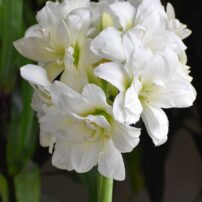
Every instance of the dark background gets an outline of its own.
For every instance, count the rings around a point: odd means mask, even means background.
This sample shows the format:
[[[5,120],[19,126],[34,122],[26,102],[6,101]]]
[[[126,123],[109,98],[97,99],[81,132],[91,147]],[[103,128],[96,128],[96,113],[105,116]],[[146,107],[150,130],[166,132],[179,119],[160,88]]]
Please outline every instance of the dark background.
[[[89,197],[88,194],[93,195],[96,191],[95,171],[82,175],[78,175],[73,172],[68,172],[55,169],[51,166],[48,150],[40,147],[38,140],[38,131],[36,118],[31,110],[29,105],[32,93],[32,89],[19,76],[18,67],[29,62],[17,54],[12,45],[13,41],[23,36],[24,30],[31,25],[35,23],[34,17],[37,11],[44,5],[45,1],[9,0],[4,0],[0,2],[0,62],[1,66],[0,77],[0,193],[2,197],[1,201],[6,202],[6,195],[10,197],[8,201],[15,202],[17,197],[19,202],[59,201],[61,202],[94,201],[93,197]],[[187,51],[188,57],[188,63],[191,67],[191,74],[194,78],[193,83],[197,91],[198,95],[193,107],[186,109],[172,109],[166,111],[170,121],[169,136],[167,143],[159,147],[154,147],[150,139],[144,129],[140,144],[132,153],[124,156],[127,169],[127,178],[125,182],[116,182],[114,192],[114,201],[121,202],[133,201],[140,202],[198,202],[202,201],[202,166],[201,162],[202,148],[202,132],[201,127],[202,105],[202,76],[201,72],[202,64],[202,3],[198,0],[172,0],[171,2],[175,8],[177,17],[183,22],[192,30],[192,35],[184,41],[188,47]],[[164,4],[168,1],[163,0]]]

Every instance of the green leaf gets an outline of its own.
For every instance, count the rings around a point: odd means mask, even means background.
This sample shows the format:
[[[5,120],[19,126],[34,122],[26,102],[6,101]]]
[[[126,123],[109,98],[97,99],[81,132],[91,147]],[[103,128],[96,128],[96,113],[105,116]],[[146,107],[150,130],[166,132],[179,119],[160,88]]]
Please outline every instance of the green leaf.
[[[12,118],[11,123],[9,129],[7,149],[7,158],[9,173],[12,175],[16,175],[24,166],[31,157],[34,151],[36,146],[37,130],[37,125],[33,110],[32,110],[30,105],[32,97],[32,92],[33,92],[32,88],[28,85],[28,83],[23,80],[21,80],[22,86],[22,99],[18,91],[13,94]],[[23,105],[22,107],[21,105],[17,103],[21,103],[22,101]],[[22,108],[22,111],[18,109]]]
[[[2,175],[0,173],[0,195],[2,199],[2,202],[9,202],[8,186],[8,184],[6,178]]]
[[[14,84],[15,78],[12,73],[13,73],[15,67],[15,63],[16,51],[14,51],[13,42],[15,40],[21,36],[22,28],[22,21],[23,5],[23,1],[21,0],[1,0],[1,13],[0,17],[1,23],[0,21],[1,29],[1,45],[0,72],[0,86],[4,88],[6,87],[8,89],[12,88],[13,84]]]
[[[97,167],[94,168],[90,171],[86,173],[80,174],[79,175],[80,178],[88,192],[89,200],[89,202],[93,202],[97,201],[97,174],[98,170],[97,172]]]
[[[40,173],[39,169],[36,165],[30,164],[15,177],[14,182],[15,182],[16,196],[17,202],[40,202]]]

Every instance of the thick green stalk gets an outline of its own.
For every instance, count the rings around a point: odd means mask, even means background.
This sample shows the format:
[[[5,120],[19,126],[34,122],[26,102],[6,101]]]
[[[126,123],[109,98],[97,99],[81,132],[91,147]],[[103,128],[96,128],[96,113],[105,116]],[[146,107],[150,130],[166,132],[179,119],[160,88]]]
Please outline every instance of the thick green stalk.
[[[110,179],[106,177],[101,175],[102,174],[98,174],[98,202],[112,202],[112,198],[113,186],[113,179]]]

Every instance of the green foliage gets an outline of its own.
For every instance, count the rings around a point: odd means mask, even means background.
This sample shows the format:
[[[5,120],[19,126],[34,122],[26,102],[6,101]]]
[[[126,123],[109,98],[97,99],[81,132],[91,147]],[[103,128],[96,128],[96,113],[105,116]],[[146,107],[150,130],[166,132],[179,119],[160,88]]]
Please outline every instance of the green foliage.
[[[9,171],[10,174],[13,175],[17,174],[21,170],[32,155],[36,146],[36,132],[37,127],[36,126],[36,121],[34,125],[34,113],[32,109],[31,108],[30,104],[32,96],[32,90],[31,88],[25,81],[21,80],[22,87],[21,90],[21,94],[16,92],[17,93],[13,93],[13,101],[11,122],[10,124],[8,137],[7,154],[7,159]],[[19,111],[20,106],[17,105],[17,103],[22,103],[22,111]]]
[[[0,72],[0,86],[2,89],[2,85],[6,91],[10,91],[15,82],[16,78],[12,76],[15,69],[16,52],[13,48],[13,41],[20,37],[21,36],[22,28],[22,24],[23,4],[23,0],[2,0],[1,5],[1,18],[0,16],[1,24],[0,22],[1,28],[1,45]]]
[[[82,182],[85,186],[88,193],[89,198],[89,202],[95,202],[97,199],[97,175],[98,173],[97,168],[98,167],[94,168],[90,171],[86,173],[82,174],[79,174],[79,176]]]
[[[2,202],[9,202],[9,198],[8,185],[6,178],[2,175],[0,173],[0,195],[2,199]]]
[[[16,192],[16,196],[17,202],[40,202],[40,172],[38,166],[31,164],[29,164],[21,173],[16,176],[14,180],[15,184]]]

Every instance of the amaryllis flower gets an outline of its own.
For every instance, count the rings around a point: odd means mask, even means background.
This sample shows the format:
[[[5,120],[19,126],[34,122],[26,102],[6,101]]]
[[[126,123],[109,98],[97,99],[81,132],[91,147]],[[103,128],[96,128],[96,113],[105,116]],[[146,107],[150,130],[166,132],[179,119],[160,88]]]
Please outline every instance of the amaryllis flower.
[[[108,177],[119,180],[123,180],[125,177],[125,172],[124,165],[121,153],[129,152],[138,144],[139,140],[140,130],[136,128],[118,122],[113,118],[112,107],[107,103],[104,91],[99,87],[93,84],[86,85],[81,95],[80,94],[61,82],[54,82],[51,86],[43,67],[28,65],[21,68],[21,75],[33,85],[39,94],[35,94],[32,105],[34,110],[38,112],[38,116],[40,124],[40,142],[42,146],[48,146],[51,153],[54,143],[55,147],[53,157],[53,165],[62,169],[72,170],[73,169],[79,172],[86,172],[94,166],[98,164],[98,169],[100,173]],[[42,93],[44,90],[49,100],[46,102]],[[37,89],[41,89],[39,93]]]
[[[63,72],[61,79],[76,90],[82,90],[82,87],[88,82],[85,69],[90,65],[96,62],[98,57],[91,52],[89,48],[91,39],[87,37],[88,31],[90,29],[91,19],[90,9],[88,7],[90,2],[86,1],[80,4],[80,1],[67,1],[60,4],[58,3],[49,3],[37,14],[38,23],[27,30],[25,37],[15,42],[14,45],[21,54],[29,58],[38,62],[40,66],[42,66],[46,69],[48,76],[51,81]],[[53,16],[56,18],[51,17],[51,12],[58,13]],[[69,81],[69,77],[74,79],[74,83]],[[61,14],[65,12],[66,15]]]
[[[21,76],[29,82],[34,88],[34,93],[32,101],[32,107],[36,111],[40,127],[40,142],[42,146],[49,147],[49,152],[53,153],[52,164],[61,169],[74,170],[80,173],[84,173],[96,166],[102,175],[112,179],[121,180],[125,179],[125,170],[122,153],[130,152],[139,144],[140,129],[133,127],[140,119],[144,122],[149,135],[156,146],[163,144],[167,139],[169,122],[163,109],[188,107],[192,105],[196,97],[196,93],[191,83],[190,68],[187,64],[186,47],[182,40],[188,36],[190,32],[185,25],[175,18],[174,8],[169,3],[166,10],[159,0],[101,0],[97,3],[92,3],[88,0],[66,0],[61,3],[57,2],[47,2],[45,7],[36,14],[37,24],[31,27],[26,31],[25,36],[14,43],[17,50],[24,56],[37,62],[37,65],[27,65],[21,68]]]
[[[105,94],[103,90],[94,84],[90,84],[86,85],[81,95],[61,82],[55,82],[51,88],[51,94],[52,100],[55,110],[47,114],[39,120],[44,131],[53,133],[55,138],[55,147],[52,162],[58,168],[70,170],[75,170],[80,173],[89,171],[93,167],[98,164],[98,170],[103,175],[118,180],[123,180],[125,177],[125,172],[124,165],[121,153],[129,152],[138,144],[139,140],[140,130],[130,126],[118,122],[114,120],[111,110],[111,106],[107,104]]]
[[[156,146],[162,144],[167,140],[168,126],[168,121],[165,114],[161,108],[188,107],[192,105],[196,97],[196,93],[189,80],[183,77],[180,72],[179,74],[177,69],[181,68],[177,57],[174,52],[168,49],[161,53],[154,55],[142,46],[142,47],[137,44],[137,46],[134,45],[134,49],[128,61],[124,64],[117,61],[100,64],[95,70],[95,75],[107,81],[116,87],[119,91],[119,92],[114,101],[113,106],[113,112],[115,119],[123,123],[132,124],[136,123],[141,116],[146,126],[147,130]]]

